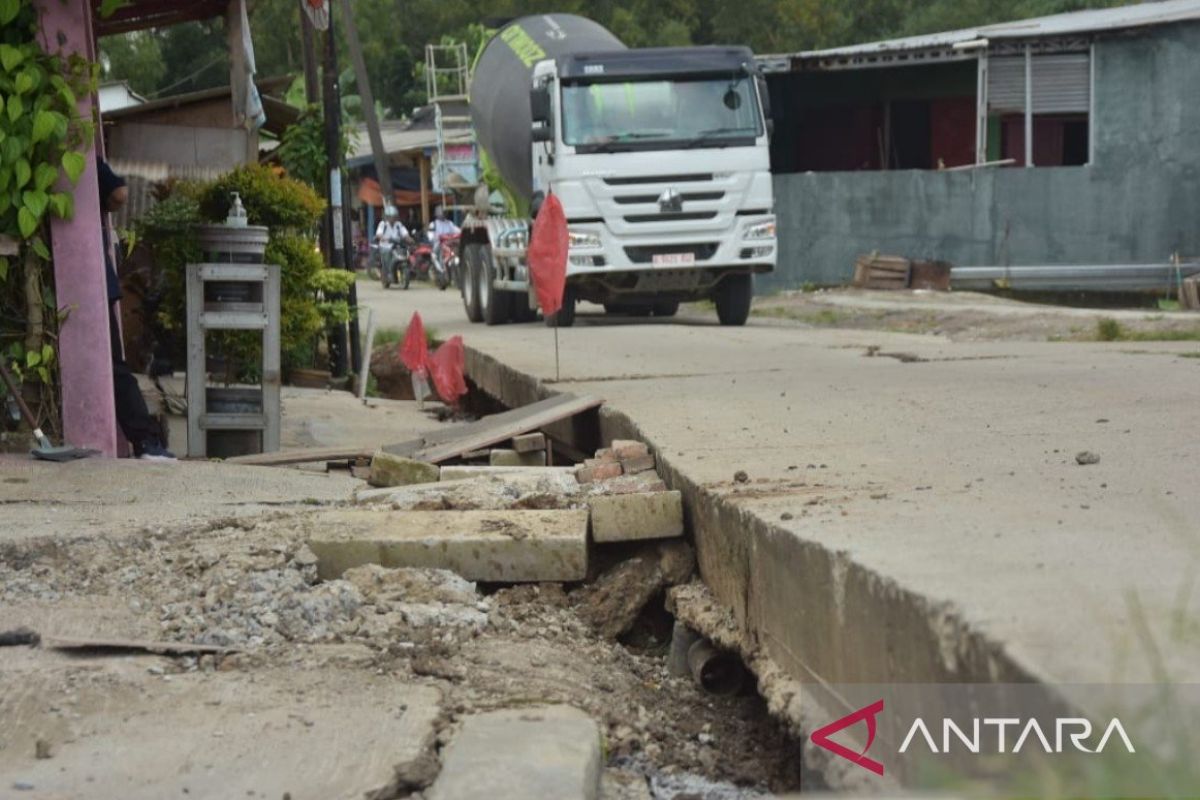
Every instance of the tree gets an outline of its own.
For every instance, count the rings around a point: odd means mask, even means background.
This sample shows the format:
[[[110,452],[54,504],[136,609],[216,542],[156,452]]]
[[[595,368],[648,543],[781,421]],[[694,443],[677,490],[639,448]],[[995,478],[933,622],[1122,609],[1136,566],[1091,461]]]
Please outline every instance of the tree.
[[[109,80],[121,79],[128,82],[132,90],[141,94],[152,94],[158,89],[166,72],[166,65],[163,60],[160,38],[150,32],[141,31],[110,37],[102,40],[102,60],[104,79]]]

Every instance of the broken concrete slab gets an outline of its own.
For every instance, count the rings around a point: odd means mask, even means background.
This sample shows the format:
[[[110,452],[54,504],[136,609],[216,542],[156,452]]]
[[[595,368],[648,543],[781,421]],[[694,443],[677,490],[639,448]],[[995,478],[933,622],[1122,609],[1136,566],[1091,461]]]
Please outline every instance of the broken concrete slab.
[[[668,490],[666,483],[659,478],[656,473],[645,472],[632,475],[625,475],[590,485],[589,490],[597,494],[625,494],[643,492],[664,492]]]
[[[557,800],[597,800],[600,789],[600,732],[595,722],[583,712],[569,706],[549,706],[495,711],[468,717],[461,730],[445,750],[441,773],[427,793],[428,800],[475,800],[485,797],[495,800],[530,800],[534,798],[553,798]]]
[[[359,489],[354,498],[359,505],[388,504],[395,510],[443,510],[506,509],[520,506],[519,501],[532,495],[551,495],[562,498],[563,502],[552,507],[564,507],[580,494],[580,486],[571,474],[552,470],[540,470],[505,477],[485,476],[409,486],[380,489]]]
[[[546,452],[542,450],[537,450],[526,452],[519,452],[515,450],[493,449],[489,457],[490,465],[496,467],[545,467],[547,460]]]
[[[30,652],[42,668],[20,673],[21,692],[6,692],[0,703],[6,729],[0,736],[0,770],[3,796],[118,798],[125,800],[159,800],[163,798],[293,798],[297,800],[358,800],[391,781],[395,772],[427,756],[433,747],[443,699],[436,688],[334,667],[306,668],[295,667],[174,674],[145,680],[148,662],[121,658],[95,661],[86,672],[96,681],[82,681],[71,695],[69,721],[28,699],[56,684],[58,669],[48,650]],[[35,759],[31,729],[53,744],[52,759]],[[27,792],[9,792],[16,778],[37,788]]]
[[[679,491],[637,493],[594,496],[588,500],[592,516],[592,537],[597,542],[615,542],[680,537],[684,531],[682,508],[682,497]]]
[[[374,563],[386,567],[426,567],[450,570],[469,580],[488,582],[553,582],[582,580],[587,574],[587,510],[514,511],[416,511],[400,513],[352,510],[317,513],[305,521],[313,532],[307,544],[318,557],[318,575],[325,580],[335,579],[353,567]]]
[[[441,468],[441,481],[447,481],[481,477],[494,477],[507,478],[517,476],[545,475],[556,473],[569,476],[573,474],[574,469],[569,467],[529,467],[507,466],[446,466]]]
[[[689,579],[695,568],[695,553],[686,542],[677,540],[653,545],[644,545],[635,557],[626,560],[602,575],[593,583],[572,594],[572,600],[578,602],[577,613],[604,637],[614,639],[631,629],[644,608],[662,589],[682,583]]]
[[[519,453],[524,453],[542,450],[546,450],[546,438],[543,433],[537,432],[513,437],[512,442],[512,449]]]
[[[436,482],[440,476],[438,467],[432,464],[398,456],[379,450],[374,455],[371,465],[371,485],[382,488]]]

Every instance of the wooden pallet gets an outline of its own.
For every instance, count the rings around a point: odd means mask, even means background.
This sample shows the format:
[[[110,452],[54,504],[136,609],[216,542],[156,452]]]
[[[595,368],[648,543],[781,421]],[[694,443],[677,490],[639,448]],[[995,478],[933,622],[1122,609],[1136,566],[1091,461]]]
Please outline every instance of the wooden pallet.
[[[907,289],[910,284],[912,268],[912,263],[909,259],[898,256],[881,255],[877,252],[858,257],[855,266],[854,286],[861,288],[891,290]]]

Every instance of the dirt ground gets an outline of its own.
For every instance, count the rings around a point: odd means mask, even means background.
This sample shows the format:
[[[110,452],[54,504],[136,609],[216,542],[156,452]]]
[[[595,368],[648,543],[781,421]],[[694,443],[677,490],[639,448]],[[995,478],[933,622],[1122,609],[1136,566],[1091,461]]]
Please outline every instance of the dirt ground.
[[[118,758],[141,788],[126,797],[151,797],[168,785],[197,796],[233,796],[216,787],[265,796],[282,785],[267,763],[277,757],[275,772],[288,771],[286,738],[316,727],[339,737],[360,735],[375,773],[406,759],[380,735],[405,714],[387,715],[388,686],[433,692],[440,702],[408,703],[409,716],[436,715],[436,747],[450,740],[457,719],[472,712],[527,704],[570,703],[595,716],[605,737],[608,797],[731,800],[801,788],[800,745],[781,734],[753,690],[731,699],[706,695],[689,680],[668,676],[666,660],[670,621],[663,612],[648,614],[624,644],[603,638],[584,622],[575,607],[585,595],[575,586],[478,587],[446,571],[362,569],[322,584],[304,539],[306,511],[289,511],[146,529],[141,536],[44,537],[8,543],[0,550],[0,632],[25,625],[43,634],[129,637],[225,645],[244,652],[222,656],[85,655],[67,658],[42,648],[0,647],[0,715],[0,783],[36,787],[38,774],[72,774],[77,783],[113,769],[102,757]],[[247,770],[234,744],[264,726],[272,731],[245,780],[220,785],[213,777]],[[236,698],[253,700],[247,721]],[[378,797],[411,795],[395,786]],[[214,698],[210,677],[223,679]]]
[[[1162,339],[1200,340],[1200,314],[1194,312],[1160,311],[1152,309],[1096,308],[1036,304],[975,292],[886,291],[839,288],[807,292],[791,291],[758,298],[751,313],[757,318],[816,327],[883,331],[941,336],[957,341],[1095,341],[1105,339],[1151,340]]]

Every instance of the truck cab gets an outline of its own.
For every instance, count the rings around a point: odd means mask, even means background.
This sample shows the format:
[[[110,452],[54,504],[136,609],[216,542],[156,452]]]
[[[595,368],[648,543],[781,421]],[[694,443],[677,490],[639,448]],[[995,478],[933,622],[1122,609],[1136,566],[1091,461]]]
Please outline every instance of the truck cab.
[[[723,325],[743,325],[749,314],[755,274],[773,271],[777,255],[769,149],[771,127],[766,86],[748,47],[628,48],[595,21],[568,13],[521,17],[502,28],[482,50],[472,75],[471,118],[488,165],[489,185],[477,191],[474,211],[463,224],[463,269],[458,277],[468,318],[490,324],[532,319],[537,309],[527,258],[532,219],[552,192],[565,210],[569,229],[567,277],[563,307],[549,324],[572,325],[577,300],[603,304],[609,313],[673,315],[681,302],[711,298]],[[505,208],[496,210],[491,201],[497,188],[505,195]]]
[[[713,298],[724,321],[740,325],[748,314],[753,274],[773,271],[776,258],[775,224],[769,157],[769,115],[765,110],[766,92],[750,51],[744,48],[697,47],[614,51],[565,55],[538,63],[533,70],[533,207],[551,190],[562,202],[569,224],[568,300],[588,300],[622,312],[673,314],[680,301]]]

